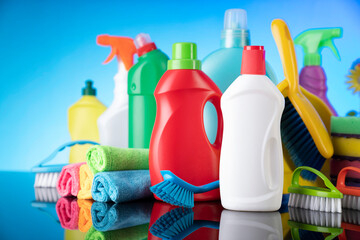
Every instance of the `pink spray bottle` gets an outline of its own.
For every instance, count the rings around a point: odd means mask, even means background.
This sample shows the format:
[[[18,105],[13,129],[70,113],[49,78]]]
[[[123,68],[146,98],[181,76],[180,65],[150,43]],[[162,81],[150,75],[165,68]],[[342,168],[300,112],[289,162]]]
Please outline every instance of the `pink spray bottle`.
[[[304,53],[304,66],[300,72],[299,81],[301,86],[302,86],[310,92],[320,98],[330,109],[334,116],[338,116],[335,110],[329,101],[326,95],[327,91],[326,79],[326,75],[321,65],[321,52],[323,48],[328,47],[330,48],[338,60],[340,60],[339,53],[335,46],[333,42],[333,38],[338,38],[342,36],[342,28],[323,28],[319,29],[313,29],[307,30],[298,35],[294,40],[294,43],[303,47]]]

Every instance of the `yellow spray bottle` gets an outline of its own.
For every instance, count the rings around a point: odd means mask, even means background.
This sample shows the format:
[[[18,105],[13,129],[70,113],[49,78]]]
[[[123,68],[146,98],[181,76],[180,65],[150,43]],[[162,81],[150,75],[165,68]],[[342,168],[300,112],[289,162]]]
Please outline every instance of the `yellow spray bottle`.
[[[86,86],[82,90],[82,98],[69,108],[68,113],[68,123],[70,135],[72,140],[90,140],[94,141],[99,142],[99,134],[97,124],[97,120],[100,115],[106,110],[106,106],[101,103],[96,97],[96,89],[92,87],[93,82],[90,80],[86,80]],[[86,162],[86,153],[89,147],[93,146],[89,144],[83,145],[76,145],[71,148],[70,152],[70,156],[69,163]]]

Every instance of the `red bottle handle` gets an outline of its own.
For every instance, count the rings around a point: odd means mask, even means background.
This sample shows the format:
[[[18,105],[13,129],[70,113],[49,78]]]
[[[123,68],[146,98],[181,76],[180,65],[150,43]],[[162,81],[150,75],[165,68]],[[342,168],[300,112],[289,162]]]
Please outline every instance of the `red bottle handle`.
[[[344,194],[356,196],[360,196],[360,188],[356,187],[346,186],[345,183],[346,176],[349,171],[353,171],[359,173],[360,173],[360,168],[350,167],[345,167],[339,172],[337,182],[337,186],[338,190]]]
[[[218,122],[217,127],[217,131],[216,138],[212,146],[218,150],[222,149],[221,148],[222,139],[223,133],[223,118],[221,109],[220,104],[221,95],[218,94],[214,95],[210,95],[206,100],[204,104],[205,105],[208,101],[212,103],[216,109]],[[205,126],[204,129],[204,133],[206,137],[207,135],[205,131]]]

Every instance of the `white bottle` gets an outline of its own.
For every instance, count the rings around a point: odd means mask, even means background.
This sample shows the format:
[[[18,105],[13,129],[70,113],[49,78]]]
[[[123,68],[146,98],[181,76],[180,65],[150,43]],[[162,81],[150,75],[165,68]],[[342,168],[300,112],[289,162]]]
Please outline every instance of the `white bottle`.
[[[226,210],[223,210],[221,216],[219,235],[219,240],[234,240],[239,239],[274,240],[283,240],[283,235],[281,217],[280,212],[238,212]]]
[[[283,185],[283,166],[282,147],[280,133],[280,122],[285,103],[283,95],[265,74],[265,52],[262,46],[244,46],[241,74],[230,86],[223,95],[221,99],[221,107],[223,115],[224,125],[222,147],[220,161],[220,192],[222,205],[225,209],[240,211],[277,211],[281,205]]]
[[[128,148],[128,112],[129,106],[128,102],[127,85],[128,72],[125,67],[122,61],[119,59],[118,73],[114,77],[115,84],[114,93],[114,98],[112,103],[106,111],[99,117],[97,122],[99,131],[100,141],[101,145],[104,145],[122,148]]]

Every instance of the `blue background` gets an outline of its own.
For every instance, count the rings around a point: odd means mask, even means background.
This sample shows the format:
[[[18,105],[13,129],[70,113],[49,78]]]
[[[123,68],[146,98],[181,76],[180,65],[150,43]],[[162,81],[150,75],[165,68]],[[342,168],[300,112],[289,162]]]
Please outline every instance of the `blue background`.
[[[134,37],[141,32],[149,33],[159,48],[171,56],[171,43],[182,41],[190,41],[198,43],[198,55],[200,59],[219,47],[224,11],[230,8],[242,8],[247,10],[252,44],[265,46],[267,59],[275,69],[278,79],[283,79],[283,72],[279,56],[270,29],[271,20],[282,17],[288,24],[293,37],[308,28],[329,27],[343,27],[343,38],[334,40],[341,56],[341,62],[337,61],[330,50],[323,50],[323,65],[328,77],[328,97],[340,115],[344,115],[351,109],[359,110],[360,98],[352,94],[347,88],[345,76],[353,61],[360,57],[360,2],[353,0],[324,0],[282,1],[278,0],[266,1],[164,1],[102,1],[72,1],[50,2],[34,0],[30,1],[1,1],[0,2],[0,84],[0,145],[2,150],[0,164],[0,170],[28,170],[35,164],[50,153],[54,148],[70,139],[67,127],[67,109],[81,97],[81,89],[86,79],[93,79],[98,90],[98,98],[109,107],[113,97],[113,77],[118,69],[115,60],[107,65],[101,64],[110,52],[109,48],[97,46],[95,41],[98,34],[106,34]],[[302,66],[303,56],[301,48],[296,46],[299,70]],[[56,161],[66,162],[68,156],[66,152]]]

